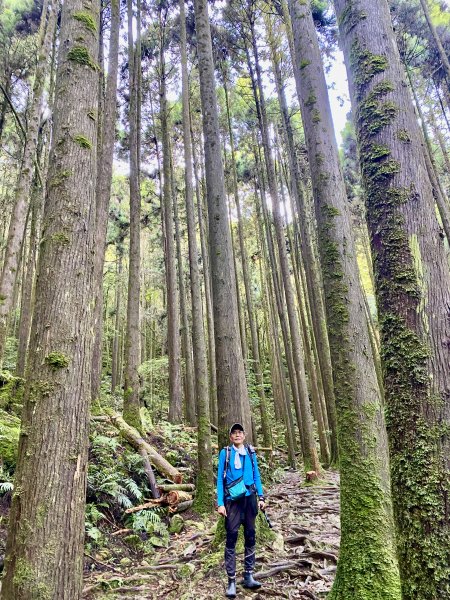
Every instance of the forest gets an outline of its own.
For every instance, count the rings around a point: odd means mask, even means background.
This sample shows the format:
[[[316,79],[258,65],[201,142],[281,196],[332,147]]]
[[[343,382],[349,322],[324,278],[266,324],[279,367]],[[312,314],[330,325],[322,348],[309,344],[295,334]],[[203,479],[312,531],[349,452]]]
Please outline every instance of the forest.
[[[230,522],[217,513],[218,451],[230,444],[231,425],[240,423],[257,456],[265,497],[256,518],[256,573],[262,589],[250,589],[237,578],[237,599],[450,600],[450,9],[444,0],[0,0],[0,600],[218,599],[225,597],[224,548]],[[247,561],[247,539],[238,534],[237,559]]]

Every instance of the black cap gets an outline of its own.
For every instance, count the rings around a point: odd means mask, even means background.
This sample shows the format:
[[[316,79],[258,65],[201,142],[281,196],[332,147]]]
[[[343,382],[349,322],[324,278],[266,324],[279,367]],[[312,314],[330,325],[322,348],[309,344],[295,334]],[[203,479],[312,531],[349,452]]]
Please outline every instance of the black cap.
[[[230,428],[229,432],[230,436],[234,431],[239,430],[243,432],[245,432],[243,425],[240,423],[234,423]]]

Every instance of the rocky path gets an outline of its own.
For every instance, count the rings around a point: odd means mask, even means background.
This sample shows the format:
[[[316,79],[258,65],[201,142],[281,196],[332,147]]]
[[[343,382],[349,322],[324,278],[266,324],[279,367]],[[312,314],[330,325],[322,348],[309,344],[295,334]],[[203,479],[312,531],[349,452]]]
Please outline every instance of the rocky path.
[[[322,481],[317,485],[305,487],[299,472],[287,471],[283,477],[282,482],[273,486],[267,495],[268,501],[267,512],[273,524],[274,539],[257,550],[257,576],[264,584],[260,591],[251,592],[238,585],[237,599],[261,600],[265,598],[314,599],[325,598],[332,585],[335,573],[340,538],[338,477],[334,472],[326,473]],[[224,598],[226,578],[223,567],[223,548],[217,549],[213,544],[216,515],[207,523],[187,519],[185,528],[179,535],[171,537],[171,545],[143,561],[132,565],[127,569],[122,568],[108,569],[92,574],[86,579],[84,600],[182,600],[218,600]],[[238,566],[242,561],[242,557],[238,556]]]

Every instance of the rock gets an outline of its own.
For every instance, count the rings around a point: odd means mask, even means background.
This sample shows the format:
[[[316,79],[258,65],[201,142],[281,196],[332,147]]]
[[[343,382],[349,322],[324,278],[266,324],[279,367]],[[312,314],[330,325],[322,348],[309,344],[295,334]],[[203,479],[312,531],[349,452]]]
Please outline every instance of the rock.
[[[132,564],[132,560],[128,557],[125,557],[121,559],[119,564],[124,567],[129,566]]]
[[[180,533],[183,529],[185,525],[185,524],[184,520],[182,516],[178,514],[176,514],[170,519],[169,532],[172,534],[176,534]]]

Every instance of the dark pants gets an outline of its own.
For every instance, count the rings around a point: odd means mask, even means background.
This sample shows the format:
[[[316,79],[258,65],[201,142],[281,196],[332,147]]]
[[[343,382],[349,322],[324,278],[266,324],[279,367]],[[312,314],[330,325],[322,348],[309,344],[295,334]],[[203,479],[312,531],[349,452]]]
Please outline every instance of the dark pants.
[[[227,573],[229,577],[235,577],[236,567],[236,561],[235,548],[238,536],[239,527],[242,523],[244,527],[245,550],[244,561],[244,567],[246,572],[252,572],[255,564],[255,521],[258,510],[258,507],[256,494],[255,493],[235,501],[226,501],[225,505],[227,513],[225,521],[226,532],[225,565]]]

